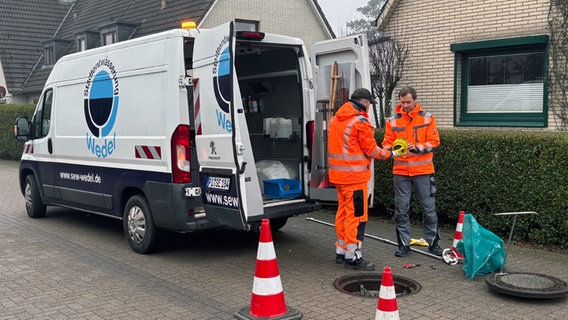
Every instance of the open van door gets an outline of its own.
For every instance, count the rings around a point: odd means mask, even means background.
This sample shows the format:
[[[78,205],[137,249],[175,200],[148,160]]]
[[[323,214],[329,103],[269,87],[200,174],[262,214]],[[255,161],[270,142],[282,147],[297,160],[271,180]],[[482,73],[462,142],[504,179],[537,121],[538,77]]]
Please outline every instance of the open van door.
[[[193,56],[193,70],[194,82],[199,84],[195,89],[194,95],[199,98],[199,110],[194,110],[196,125],[196,147],[199,167],[203,201],[207,219],[233,228],[249,230],[250,217],[263,215],[263,202],[256,172],[256,168],[235,68],[235,36],[234,25],[232,21],[215,28],[201,31],[196,35]]]
[[[336,188],[329,182],[328,176],[327,147],[327,123],[341,105],[347,101],[354,90],[361,87],[371,90],[368,44],[366,35],[362,34],[315,43],[312,48],[311,55],[312,66],[316,85],[315,91],[316,101],[316,111],[314,127],[314,133],[310,188],[310,198],[326,202],[337,202]],[[373,205],[374,169],[369,182],[369,206]],[[373,161],[371,167],[375,166]]]

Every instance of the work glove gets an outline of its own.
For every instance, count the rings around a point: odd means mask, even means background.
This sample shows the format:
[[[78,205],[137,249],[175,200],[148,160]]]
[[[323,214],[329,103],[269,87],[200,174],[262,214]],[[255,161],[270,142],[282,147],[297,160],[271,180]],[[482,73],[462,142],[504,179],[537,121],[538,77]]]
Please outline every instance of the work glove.
[[[395,151],[391,151],[392,153],[392,158],[400,157],[401,155],[399,152]]]

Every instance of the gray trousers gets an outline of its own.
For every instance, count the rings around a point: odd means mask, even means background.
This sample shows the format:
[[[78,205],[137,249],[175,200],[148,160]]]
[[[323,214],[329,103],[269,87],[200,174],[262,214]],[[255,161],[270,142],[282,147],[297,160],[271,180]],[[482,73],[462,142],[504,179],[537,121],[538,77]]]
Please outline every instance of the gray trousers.
[[[416,191],[416,196],[421,208],[423,221],[423,228],[425,239],[429,245],[437,244],[439,240],[438,218],[435,208],[435,186],[434,177],[431,175],[408,176],[394,175],[395,211],[394,219],[396,224],[397,238],[399,246],[410,246],[411,231],[409,214],[410,212],[410,203],[412,190]]]

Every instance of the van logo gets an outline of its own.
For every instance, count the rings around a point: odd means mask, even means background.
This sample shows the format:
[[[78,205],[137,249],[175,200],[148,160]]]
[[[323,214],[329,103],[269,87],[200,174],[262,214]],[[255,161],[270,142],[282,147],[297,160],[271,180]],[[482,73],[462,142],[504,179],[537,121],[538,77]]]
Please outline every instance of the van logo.
[[[208,157],[211,160],[220,160],[220,156],[217,156],[215,141],[211,140],[209,144],[210,150],[211,151]]]
[[[119,84],[116,70],[112,62],[109,59],[105,58],[98,61],[89,72],[84,91],[84,113],[86,122],[89,130],[86,134],[86,140],[87,148],[96,156],[100,158],[105,158],[113,153],[116,147],[116,132],[112,133],[117,115],[119,100]]]
[[[219,106],[225,113],[229,113],[229,109],[231,98],[231,83],[230,72],[231,67],[229,41],[229,36],[223,38],[215,52],[213,67],[212,71],[213,73],[213,82],[215,97]]]

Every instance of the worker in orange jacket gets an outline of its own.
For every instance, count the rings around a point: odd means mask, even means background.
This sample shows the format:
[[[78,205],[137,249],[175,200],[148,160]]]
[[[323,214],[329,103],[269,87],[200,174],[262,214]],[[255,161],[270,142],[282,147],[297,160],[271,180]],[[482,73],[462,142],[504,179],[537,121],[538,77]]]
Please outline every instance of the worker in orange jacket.
[[[336,214],[335,225],[337,237],[336,248],[336,263],[344,263],[345,268],[360,270],[375,270],[375,265],[363,259],[362,254],[362,245],[366,223],[368,219],[368,195],[367,184],[371,177],[371,167],[372,159],[386,160],[400,154],[396,152],[383,149],[378,146],[374,138],[374,129],[369,121],[367,112],[372,103],[376,103],[368,89],[360,88],[353,92],[349,101],[342,105],[334,116],[329,120],[328,137],[328,147],[329,181],[334,184],[337,190],[338,202],[338,209]]]
[[[439,231],[437,214],[435,208],[435,199],[436,189],[434,175],[433,152],[440,146],[440,139],[434,116],[423,110],[416,100],[418,95],[413,87],[403,87],[399,93],[400,104],[396,108],[396,114],[386,122],[384,139],[382,143],[383,147],[390,150],[396,138],[405,138],[408,145],[408,151],[405,155],[395,159],[393,166],[395,202],[395,218],[398,248],[394,256],[403,257],[410,253],[410,223],[409,214],[411,194],[414,189],[422,211],[424,236],[427,242],[429,252],[438,256],[442,256],[442,250],[439,244]]]

